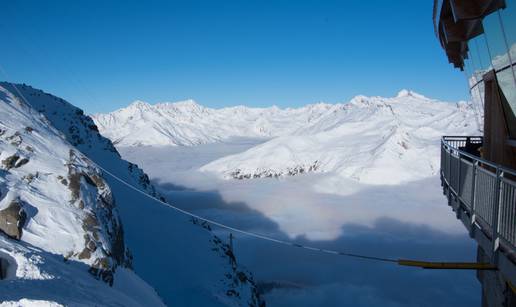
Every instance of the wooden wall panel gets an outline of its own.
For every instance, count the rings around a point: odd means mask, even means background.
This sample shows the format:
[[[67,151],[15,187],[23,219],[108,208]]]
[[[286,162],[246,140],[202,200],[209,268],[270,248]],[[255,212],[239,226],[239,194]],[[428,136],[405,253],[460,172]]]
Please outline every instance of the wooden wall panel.
[[[508,123],[504,112],[503,103],[504,97],[501,96],[501,91],[496,80],[494,71],[490,71],[484,75],[485,91],[484,116],[484,142],[482,152],[483,157],[488,160],[512,169],[516,169],[516,149],[506,143],[509,137]]]

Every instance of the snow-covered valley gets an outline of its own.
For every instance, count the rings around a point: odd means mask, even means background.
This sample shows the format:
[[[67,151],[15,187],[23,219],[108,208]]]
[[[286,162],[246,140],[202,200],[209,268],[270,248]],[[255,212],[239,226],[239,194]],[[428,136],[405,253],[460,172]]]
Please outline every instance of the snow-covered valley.
[[[209,109],[193,103],[146,105],[133,105],[110,114],[93,116],[100,130],[112,137],[123,157],[146,169],[159,191],[179,207],[238,228],[317,247],[401,258],[436,260],[454,259],[473,260],[476,254],[475,246],[446,204],[439,183],[439,142],[441,135],[478,135],[478,115],[471,104],[439,102],[408,91],[401,91],[397,96],[390,98],[360,96],[345,104],[317,104],[295,109],[237,107],[222,109]],[[468,302],[454,299],[464,293],[478,293],[478,286],[471,272],[433,272],[401,269],[384,264],[363,262],[291,249],[236,234],[235,253],[254,273],[260,289],[269,305],[276,306],[376,306],[467,306],[479,303],[479,297],[470,296]],[[195,143],[178,142],[178,135],[169,136],[171,126],[182,136],[187,131],[194,134]],[[229,236],[226,230],[214,227],[220,237]],[[215,131],[216,139],[203,137],[209,131]],[[408,289],[410,294],[399,294],[399,288]]]
[[[122,156],[137,162],[148,171],[156,186],[170,201],[181,208],[237,228],[316,247],[397,258],[474,261],[477,246],[472,242],[443,199],[438,177],[434,176],[426,179],[406,184],[381,186],[360,184],[353,180],[338,180],[343,192],[338,194],[317,192],[316,186],[332,179],[330,174],[308,174],[278,179],[228,180],[210,173],[194,171],[207,162],[229,154],[236,154],[256,145],[257,140],[244,141],[240,139],[232,143],[203,145],[192,147],[177,146],[169,147],[138,147],[120,148]],[[465,301],[463,293],[479,293],[479,286],[473,272],[425,271],[401,268],[391,264],[362,261],[301,250],[251,238],[233,232],[235,256],[253,272],[265,300],[269,306],[430,306],[467,306],[479,303],[479,296],[470,296]],[[229,237],[229,232],[214,226],[214,230],[221,237]]]
[[[404,183],[436,175],[439,168],[438,146],[441,135],[475,135],[479,133],[478,115],[474,106],[466,102],[450,103],[437,101],[407,90],[402,90],[393,98],[357,96],[348,103],[338,104],[319,103],[295,109],[234,107],[219,109],[206,108],[192,101],[151,105],[143,102],[136,102],[127,107],[108,114],[98,114],[93,117],[101,132],[113,140],[117,147],[188,145],[218,143],[226,143],[235,138],[260,138],[266,141],[241,153],[225,156],[200,167],[201,171],[216,174],[224,178],[243,179],[292,176],[307,173],[327,173],[369,184],[395,184]],[[322,190],[332,189],[328,183]],[[338,187],[329,192],[339,191]]]

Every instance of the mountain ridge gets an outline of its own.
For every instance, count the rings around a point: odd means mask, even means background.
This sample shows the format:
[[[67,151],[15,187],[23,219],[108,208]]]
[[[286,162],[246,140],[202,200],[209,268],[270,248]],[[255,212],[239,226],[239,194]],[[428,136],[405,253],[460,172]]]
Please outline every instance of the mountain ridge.
[[[111,141],[100,134],[92,119],[81,110],[62,99],[26,85],[0,82],[0,143],[1,151],[0,192],[0,213],[10,219],[8,225],[0,223],[0,229],[9,236],[0,238],[0,258],[7,259],[10,268],[21,268],[9,273],[10,288],[20,291],[0,290],[0,299],[16,301],[20,299],[14,293],[24,293],[24,299],[39,298],[70,304],[84,304],[91,302],[101,305],[160,305],[163,301],[147,283],[151,283],[168,304],[255,306],[261,304],[251,273],[238,265],[227,244],[214,234],[209,226],[194,219],[173,213],[103,173],[96,165],[100,165],[140,190],[161,199],[145,172],[135,164],[123,160]],[[83,294],[63,295],[73,278],[78,278]],[[35,278],[44,281],[33,287],[26,280]],[[146,282],[131,271],[133,263]],[[190,246],[188,258],[182,256],[184,246]],[[93,277],[106,281],[106,286],[99,286]],[[131,248],[129,253],[125,248],[126,244]]]
[[[242,153],[221,158],[200,168],[201,171],[213,173],[224,178],[243,179],[290,176],[313,172],[331,172],[366,183],[380,184],[389,170],[399,176],[388,176],[384,183],[393,184],[419,179],[436,174],[439,167],[437,158],[432,152],[437,152],[440,136],[448,134],[476,134],[480,132],[479,117],[473,105],[468,102],[449,103],[429,98],[410,90],[402,89],[393,97],[386,97],[357,95],[348,102],[334,104],[318,103],[296,108],[254,108],[242,106],[214,109],[204,107],[195,103],[146,105],[146,109],[134,113],[131,106],[108,114],[94,116],[94,120],[101,131],[116,142],[116,146],[191,146],[228,141],[235,137],[263,139],[262,143]]]
[[[239,154],[221,158],[201,167],[201,171],[218,174],[224,178],[243,179],[290,176],[313,172],[318,173],[330,173],[369,184],[397,184],[420,179],[437,174],[439,167],[438,146],[440,137],[447,134],[458,135],[477,135],[480,129],[475,120],[477,115],[471,104],[464,102],[454,104],[437,101],[408,91],[402,91],[395,98],[357,96],[348,104],[335,105],[314,122],[309,123],[290,134],[279,136]]]
[[[408,90],[401,90],[395,97],[387,98],[375,96],[371,97],[357,95],[348,102],[332,104],[320,102],[296,108],[281,108],[274,106],[263,108],[256,108],[244,106],[225,107],[216,109],[203,106],[190,99],[174,103],[168,102],[153,104],[137,101],[124,108],[105,114],[95,114],[91,116],[102,133],[112,140],[118,146],[158,146],[169,145],[190,146],[223,141],[235,137],[255,137],[264,139],[296,133],[297,130],[302,130],[305,125],[319,120],[321,116],[349,105],[368,105],[388,101],[395,102],[400,99],[412,99],[421,102],[438,102],[412,91]]]

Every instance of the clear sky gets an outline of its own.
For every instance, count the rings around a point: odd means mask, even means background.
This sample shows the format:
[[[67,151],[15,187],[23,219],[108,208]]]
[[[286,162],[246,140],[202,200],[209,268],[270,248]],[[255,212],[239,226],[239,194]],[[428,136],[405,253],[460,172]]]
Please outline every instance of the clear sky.
[[[403,88],[412,89],[429,97],[452,101],[468,99],[465,76],[449,64],[434,35],[432,21],[432,0],[390,0],[304,1],[231,0],[195,1],[20,1],[2,1],[0,23],[0,64],[7,72],[7,77],[0,74],[0,80],[24,82],[66,99],[91,113],[112,111],[138,99],[150,102],[173,101],[191,98],[204,105],[218,107],[242,104],[253,106],[298,106],[319,101],[344,102],[358,94],[392,96]]]

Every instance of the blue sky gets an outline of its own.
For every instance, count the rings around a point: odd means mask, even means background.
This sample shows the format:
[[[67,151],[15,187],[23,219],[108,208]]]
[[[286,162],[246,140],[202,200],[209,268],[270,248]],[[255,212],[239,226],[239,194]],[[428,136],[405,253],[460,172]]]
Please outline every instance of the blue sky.
[[[231,1],[10,1],[2,3],[0,64],[7,72],[7,77],[0,74],[0,80],[24,82],[66,99],[91,113],[112,111],[138,99],[150,102],[173,101],[192,98],[207,106],[218,107],[242,104],[253,106],[298,106],[318,101],[343,102],[358,94],[392,96],[403,88],[409,88],[433,98],[454,101],[468,98],[464,75],[449,64],[434,35],[431,17],[433,1],[391,0],[299,1]]]

